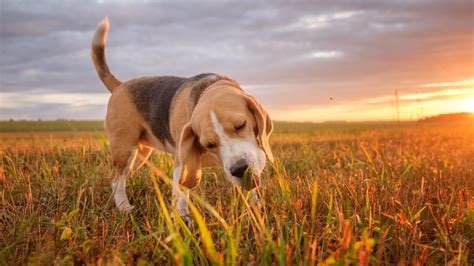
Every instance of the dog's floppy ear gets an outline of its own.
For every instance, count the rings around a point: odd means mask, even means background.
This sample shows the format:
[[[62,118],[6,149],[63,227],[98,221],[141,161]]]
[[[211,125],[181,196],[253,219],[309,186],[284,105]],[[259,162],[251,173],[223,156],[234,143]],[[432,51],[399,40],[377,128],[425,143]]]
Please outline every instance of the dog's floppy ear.
[[[273,125],[272,121],[267,113],[255,97],[248,95],[245,96],[248,106],[249,110],[253,113],[257,126],[258,130],[257,139],[259,146],[262,148],[270,162],[274,163],[274,160],[270,145],[269,144],[269,137],[273,130]]]
[[[182,130],[180,139],[178,147],[178,156],[181,169],[181,174],[179,182],[180,184],[189,188],[193,188],[199,184],[201,177],[201,157],[203,150],[199,143],[196,135],[191,127],[191,123],[187,123]]]

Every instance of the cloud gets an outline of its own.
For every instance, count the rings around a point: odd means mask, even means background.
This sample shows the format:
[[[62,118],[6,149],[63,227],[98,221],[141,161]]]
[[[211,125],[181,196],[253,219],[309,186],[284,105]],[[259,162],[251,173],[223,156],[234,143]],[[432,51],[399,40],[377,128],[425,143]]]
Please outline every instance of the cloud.
[[[467,86],[474,87],[474,78],[470,79],[462,80],[458,81],[440,82],[431,83],[421,84],[420,87],[430,88],[437,87],[450,87],[459,86],[463,87]]]
[[[305,15],[301,17],[295,22],[291,24],[276,29],[277,32],[282,32],[302,30],[310,30],[319,29],[330,26],[339,20],[349,19],[356,15],[363,13],[362,11],[338,11],[340,12],[328,13],[324,13],[317,15]]]
[[[0,12],[0,89],[2,93],[43,93],[43,97],[57,100],[56,113],[44,107],[52,102],[35,105],[17,98],[7,98],[2,94],[0,101],[16,108],[9,109],[10,116],[25,116],[27,111],[33,116],[62,116],[71,107],[70,103],[61,102],[57,95],[95,95],[107,92],[96,75],[89,57],[90,42],[97,22],[107,15],[112,23],[106,52],[110,68],[122,81],[139,76],[166,75],[189,76],[205,72],[215,72],[231,76],[243,84],[267,106],[276,111],[326,104],[330,96],[341,102],[388,96],[396,89],[422,93],[436,90],[440,82],[463,80],[474,76],[473,56],[472,7],[470,1],[392,1],[382,3],[378,1],[350,2],[316,1],[300,2],[205,2],[194,3],[155,1],[132,2],[124,1],[90,1],[77,3],[70,1],[38,1],[34,2],[2,1]],[[92,111],[75,111],[78,116],[92,115]]]
[[[316,51],[311,54],[311,57],[316,58],[337,58],[343,56],[343,53],[340,51]]]
[[[446,89],[437,91],[416,93],[410,93],[399,95],[398,99],[401,103],[405,102],[422,101],[429,101],[433,99],[447,99],[452,97],[459,98],[474,97],[474,87],[468,89]],[[395,95],[394,94],[390,95],[381,96],[376,98],[370,98],[364,101],[365,103],[370,104],[392,104],[395,100]]]
[[[110,93],[97,93],[93,94],[79,93],[65,93],[33,91],[34,92],[0,92],[0,96],[2,100],[2,105],[0,109],[18,109],[27,106],[33,107],[34,106],[40,106],[50,104],[58,104],[70,106],[72,108],[94,105],[105,105],[110,96]]]

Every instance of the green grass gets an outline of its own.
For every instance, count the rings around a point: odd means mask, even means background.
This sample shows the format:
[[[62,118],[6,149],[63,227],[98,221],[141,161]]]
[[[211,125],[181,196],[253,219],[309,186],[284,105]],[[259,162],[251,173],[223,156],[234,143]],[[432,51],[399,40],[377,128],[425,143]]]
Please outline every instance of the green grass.
[[[48,131],[46,132],[55,131],[104,131],[104,125],[103,121],[82,121],[60,120],[55,121],[0,121],[0,132],[17,132],[32,131],[36,132],[41,131]]]
[[[2,206],[0,213],[0,263],[65,264],[81,263],[174,264],[277,264],[282,265],[305,264],[416,264],[472,264],[474,245],[474,163],[473,128],[419,128],[407,125],[402,128],[387,127],[343,126],[278,123],[271,142],[276,159],[275,165],[268,165],[262,177],[261,192],[264,202],[261,208],[249,206],[245,192],[230,186],[219,169],[205,169],[201,186],[192,192],[191,198],[194,226],[189,227],[179,219],[173,220],[170,205],[171,185],[169,181],[173,166],[172,156],[165,154],[155,154],[149,167],[145,166],[130,179],[127,195],[136,208],[128,215],[120,214],[114,206],[108,179],[111,169],[108,145],[103,133],[72,132],[68,133],[1,133],[0,197]]]
[[[67,120],[45,121],[33,121],[21,120],[19,121],[0,121],[0,132],[26,132],[24,131],[37,132],[74,131],[104,131],[104,121],[85,121]],[[397,125],[393,122],[370,122],[348,123],[341,122],[329,123],[303,123],[281,122],[275,122],[275,133],[304,132],[314,132],[315,130],[328,129],[337,129],[356,130],[380,128],[392,128]],[[401,122],[401,127],[413,126],[416,122]]]

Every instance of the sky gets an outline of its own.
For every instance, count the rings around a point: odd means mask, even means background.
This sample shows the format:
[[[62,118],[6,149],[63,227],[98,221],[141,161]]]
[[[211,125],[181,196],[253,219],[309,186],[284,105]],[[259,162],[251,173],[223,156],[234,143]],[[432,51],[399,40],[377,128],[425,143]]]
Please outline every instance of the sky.
[[[469,1],[218,1],[44,1],[0,1],[0,119],[104,119],[109,93],[97,77],[90,58],[90,45],[97,23],[107,14],[111,24],[107,46],[107,58],[110,69],[122,81],[141,76],[170,75],[188,77],[201,73],[212,72],[226,75],[238,81],[247,92],[258,98],[274,120],[299,121],[372,121],[397,119],[395,94],[398,93],[398,114],[401,120],[411,120],[442,113],[459,112],[474,112],[474,4]]]

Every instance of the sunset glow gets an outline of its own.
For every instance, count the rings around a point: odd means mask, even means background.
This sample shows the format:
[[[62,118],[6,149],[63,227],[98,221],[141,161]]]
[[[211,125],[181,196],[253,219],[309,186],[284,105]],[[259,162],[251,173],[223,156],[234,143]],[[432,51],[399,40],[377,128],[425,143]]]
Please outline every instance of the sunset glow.
[[[466,112],[473,112],[474,114],[474,97],[472,98],[470,98],[463,100],[461,105],[463,110]]]
[[[428,84],[422,84],[417,88],[429,88],[433,90],[422,92],[407,92],[411,89],[400,90],[398,96],[398,102],[399,118],[402,120],[415,120],[430,116],[446,113],[467,112],[474,112],[474,79],[467,79],[453,82],[447,82]],[[284,111],[273,110],[275,119],[289,121],[311,121],[315,122],[334,121],[364,121],[397,120],[395,101],[396,102],[395,94],[391,94],[375,97],[341,101],[337,99],[328,101],[324,104],[301,108],[296,106]]]

